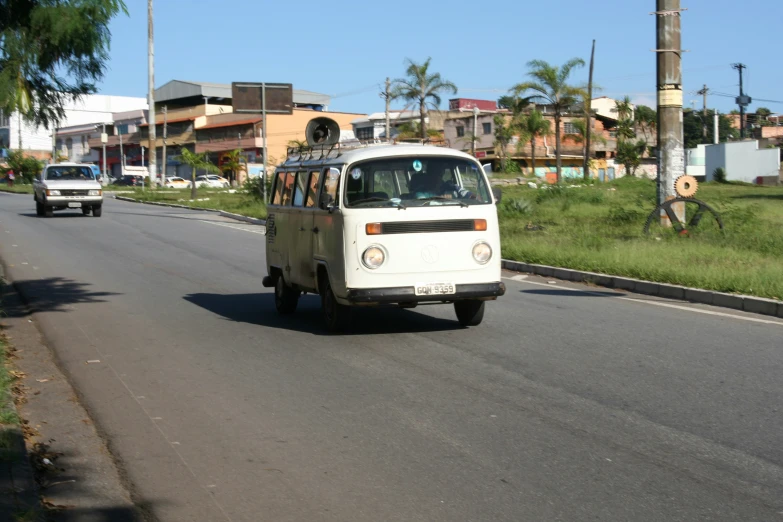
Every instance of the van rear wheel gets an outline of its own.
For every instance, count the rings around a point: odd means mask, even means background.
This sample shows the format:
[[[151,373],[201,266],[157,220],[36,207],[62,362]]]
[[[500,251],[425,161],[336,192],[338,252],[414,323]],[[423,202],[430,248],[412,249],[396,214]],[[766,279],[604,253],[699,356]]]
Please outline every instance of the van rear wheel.
[[[294,313],[297,307],[300,294],[300,292],[292,288],[285,283],[284,279],[281,274],[277,279],[275,286],[275,305],[278,312],[282,315],[288,315]]]
[[[346,329],[350,321],[351,311],[351,307],[338,303],[329,283],[327,281],[322,296],[322,311],[326,328],[330,332],[335,333],[340,332]]]
[[[471,300],[466,300],[464,301],[456,301],[454,304],[455,311],[459,322],[462,327],[477,326],[482,322],[485,309],[485,301]]]

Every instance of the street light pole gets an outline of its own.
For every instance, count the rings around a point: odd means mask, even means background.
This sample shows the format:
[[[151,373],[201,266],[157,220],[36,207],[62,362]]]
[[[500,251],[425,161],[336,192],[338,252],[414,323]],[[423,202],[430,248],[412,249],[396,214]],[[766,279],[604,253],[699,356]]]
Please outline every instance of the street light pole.
[[[480,113],[480,109],[476,106],[474,106],[473,111],[474,120],[473,125],[472,153],[475,158],[476,154],[476,142],[478,138],[477,131],[477,118]]]
[[[106,126],[104,122],[102,125],[101,139],[102,145],[102,162],[104,182],[108,181],[107,165],[106,152],[107,135],[106,134]]]
[[[262,83],[262,130],[264,142],[263,143],[263,168],[262,189],[262,197],[265,204],[267,201],[267,194],[266,185],[268,176],[267,169],[268,154],[267,151],[268,147],[267,124],[266,101],[265,83]]]
[[[154,92],[154,37],[153,14],[153,0],[148,0],[148,99],[150,119],[149,136],[149,167],[150,185],[154,188],[157,175],[157,159],[156,154],[157,150],[156,127],[156,118]]]

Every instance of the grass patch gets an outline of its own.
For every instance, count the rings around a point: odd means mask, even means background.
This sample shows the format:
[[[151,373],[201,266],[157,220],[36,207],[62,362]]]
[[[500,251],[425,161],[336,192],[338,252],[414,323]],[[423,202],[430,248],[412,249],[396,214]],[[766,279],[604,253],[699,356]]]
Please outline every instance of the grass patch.
[[[701,184],[696,197],[708,204],[721,214],[725,225],[723,233],[706,221],[689,237],[681,238],[668,231],[647,236],[642,233],[645,220],[655,206],[656,183],[645,179],[621,178],[610,183],[539,189],[516,186],[504,188],[504,198],[499,208],[503,258],[617,275],[726,292],[739,293],[783,300],[783,188],[711,183]]]
[[[232,193],[227,190],[213,189],[199,189],[196,200],[190,200],[190,189],[173,189],[143,190],[137,189],[121,195],[143,201],[171,203],[200,208],[221,210],[255,218],[266,218],[266,207],[260,199],[244,191],[237,191]]]
[[[0,192],[4,192],[26,194],[33,194],[33,185],[15,184],[12,188],[5,184],[0,184]]]

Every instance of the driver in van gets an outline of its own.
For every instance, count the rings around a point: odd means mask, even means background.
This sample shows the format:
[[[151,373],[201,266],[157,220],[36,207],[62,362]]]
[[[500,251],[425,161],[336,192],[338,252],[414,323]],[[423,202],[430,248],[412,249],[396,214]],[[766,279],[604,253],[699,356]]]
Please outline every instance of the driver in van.
[[[410,185],[410,192],[413,197],[417,199],[434,198],[440,197],[450,199],[475,199],[475,195],[471,192],[450,181],[443,181],[442,176],[435,172],[421,172],[416,174],[411,178]]]

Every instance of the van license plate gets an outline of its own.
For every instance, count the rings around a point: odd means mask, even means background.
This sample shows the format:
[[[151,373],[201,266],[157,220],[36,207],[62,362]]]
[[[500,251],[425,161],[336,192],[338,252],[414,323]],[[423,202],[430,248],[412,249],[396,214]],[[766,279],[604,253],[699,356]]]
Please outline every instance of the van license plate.
[[[79,202],[69,202],[68,205],[69,208],[81,208],[82,206],[83,205]]]
[[[419,296],[438,295],[448,295],[456,293],[456,285],[453,283],[423,283],[415,285],[415,295]]]

